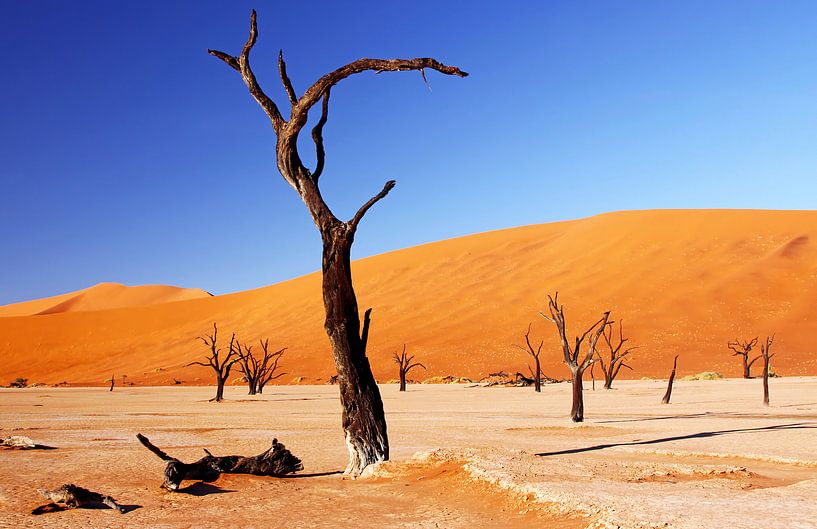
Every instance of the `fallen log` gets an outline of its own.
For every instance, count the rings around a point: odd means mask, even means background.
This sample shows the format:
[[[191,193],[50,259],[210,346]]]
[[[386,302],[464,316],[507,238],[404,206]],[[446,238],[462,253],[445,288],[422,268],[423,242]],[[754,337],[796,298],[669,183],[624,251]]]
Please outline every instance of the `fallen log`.
[[[22,436],[10,436],[1,438],[0,439],[0,446],[13,449],[32,449],[36,448],[36,444],[30,438]]]
[[[40,506],[32,510],[32,514],[36,515],[70,509],[78,508],[86,506],[91,507],[96,507],[103,505],[115,510],[123,514],[128,511],[124,507],[118,504],[112,497],[95,492],[73,484],[64,484],[60,488],[53,490],[38,489],[39,494],[51,502],[47,504]]]
[[[207,482],[215,481],[223,473],[236,473],[276,477],[280,477],[303,470],[302,462],[274,438],[271,447],[261,454],[250,457],[233,455],[227,456],[215,456],[205,448],[206,456],[192,463],[185,463],[169,455],[151,443],[149,439],[141,434],[137,434],[137,438],[143,446],[167,463],[164,474],[165,479],[161,487],[173,491],[178,490],[181,483],[186,480],[195,480]]]

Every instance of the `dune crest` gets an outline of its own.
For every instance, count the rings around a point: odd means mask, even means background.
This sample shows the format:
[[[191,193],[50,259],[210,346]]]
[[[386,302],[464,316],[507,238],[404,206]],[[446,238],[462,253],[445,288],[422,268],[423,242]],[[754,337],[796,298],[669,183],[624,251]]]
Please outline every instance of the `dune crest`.
[[[0,307],[0,317],[42,315],[69,312],[93,311],[158,304],[167,302],[209,297],[208,293],[200,289],[160,285],[126,286],[118,283],[108,282],[103,282],[88,288],[56,296],[12,304]]]
[[[570,333],[575,334],[610,309],[614,320],[622,319],[631,344],[639,346],[629,363],[636,371],[622,373],[620,378],[667,377],[675,354],[679,354],[678,377],[708,370],[739,377],[741,365],[725,346],[731,340],[777,333],[773,369],[784,375],[817,375],[817,321],[812,314],[817,301],[817,211],[695,210],[657,210],[611,213],[578,220],[514,228],[436,242],[358,260],[352,267],[361,308],[374,307],[369,356],[375,376],[384,381],[397,377],[392,355],[406,343],[408,351],[428,368],[422,378],[451,375],[476,379],[498,370],[527,372],[527,356],[516,348],[532,321],[532,340],[545,339],[541,367],[547,376],[564,378],[569,373],[561,361],[555,329],[537,314],[545,308],[545,294],[559,289]],[[173,384],[174,377],[188,384],[212,384],[212,373],[203,368],[184,368],[204,352],[194,338],[209,330],[215,320],[226,337],[232,332],[250,343],[269,336],[271,348],[289,347],[281,363],[288,374],[307,383],[322,383],[335,373],[325,329],[319,274],[312,274],[262,288],[217,297],[201,296],[183,301],[82,312],[75,307],[91,306],[88,291],[71,305],[71,311],[48,315],[0,318],[0,352],[6,359],[0,366],[0,383],[22,376],[33,382],[102,383],[114,372],[140,384]],[[40,313],[56,303],[37,308]]]

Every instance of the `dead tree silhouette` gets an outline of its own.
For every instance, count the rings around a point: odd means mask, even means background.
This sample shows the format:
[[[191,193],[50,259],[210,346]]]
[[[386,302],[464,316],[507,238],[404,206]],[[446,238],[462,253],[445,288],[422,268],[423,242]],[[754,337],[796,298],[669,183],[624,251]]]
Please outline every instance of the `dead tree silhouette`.
[[[276,158],[278,170],[284,179],[297,193],[306,206],[322,238],[323,252],[322,272],[323,280],[323,299],[326,313],[325,328],[331,344],[337,372],[343,413],[342,422],[349,454],[349,462],[345,474],[357,477],[368,465],[389,459],[389,444],[382,400],[366,355],[365,339],[360,333],[359,309],[352,282],[350,259],[351,247],[360,222],[371,207],[386,196],[395,186],[395,180],[387,181],[382,190],[362,205],[349,221],[340,220],[326,203],[319,188],[319,180],[325,168],[324,129],[327,122],[331,88],[346,78],[365,72],[419,71],[425,79],[425,70],[435,70],[443,74],[465,77],[468,73],[430,58],[398,59],[359,59],[324,75],[298,97],[288,73],[282,52],[278,53],[278,71],[291,108],[288,121],[274,102],[261,87],[250,65],[250,54],[258,36],[255,10],[251,12],[249,36],[238,57],[214,49],[208,52],[239,73],[254,100],[260,105],[270,121],[276,142]],[[322,115],[312,130],[312,138],[315,145],[316,163],[314,170],[308,170],[298,149],[298,137],[307,123],[309,111],[319,103]]]
[[[598,362],[605,378],[604,389],[611,389],[612,383],[618,375],[621,368],[624,367],[633,371],[632,367],[625,363],[625,360],[636,347],[631,347],[622,349],[629,339],[623,337],[623,331],[622,322],[619,321],[618,343],[614,345],[612,325],[608,325],[603,334],[604,339],[609,351],[609,357],[606,363],[602,354],[598,354]]]
[[[532,370],[529,366],[533,380],[534,388],[536,392],[541,392],[541,380],[542,374],[541,370],[540,355],[543,346],[544,340],[540,341],[540,343],[535,349],[530,340],[530,335],[532,323],[530,323],[524,336],[525,338],[526,347],[524,348],[518,345],[514,344],[514,346],[530,355],[534,361],[534,367]]]
[[[775,355],[774,353],[770,354],[771,349],[774,341],[775,336],[774,334],[769,337],[767,336],[765,343],[761,344],[761,355],[763,359],[763,390],[764,394],[763,399],[763,403],[765,406],[769,406],[769,383],[768,383],[770,367],[770,360]]]
[[[751,340],[741,341],[738,339],[732,342],[728,342],[727,347],[733,351],[733,356],[740,356],[742,360],[743,376],[744,379],[751,379],[751,367],[762,355],[755,356],[750,362],[749,357],[751,352],[758,343],[758,337],[756,337]]]
[[[608,311],[580,336],[576,336],[574,345],[570,345],[567,335],[566,324],[563,305],[558,305],[558,292],[553,296],[548,295],[548,308],[551,316],[540,313],[542,317],[552,322],[556,325],[561,342],[565,362],[568,366],[572,375],[572,398],[571,419],[575,422],[582,422],[584,413],[583,396],[582,392],[583,388],[582,378],[584,372],[595,360],[596,346],[608,323],[610,312]],[[586,356],[581,360],[579,360],[581,345],[590,334]]]
[[[228,351],[226,355],[222,355],[222,350],[218,346],[218,330],[215,322],[213,325],[214,332],[210,335],[206,335],[202,337],[198,337],[210,350],[206,358],[206,363],[199,361],[189,363],[187,366],[198,365],[209,367],[215,372],[217,385],[215,397],[209,401],[221,402],[223,400],[224,386],[228,378],[233,365],[238,362],[240,358],[235,346],[235,334],[232,334],[229,345]]]
[[[673,368],[669,377],[667,389],[662,399],[662,404],[669,404],[670,402],[673,386],[674,380],[676,375],[677,361],[679,355],[675,355],[674,359]]]
[[[402,353],[399,354],[395,352],[393,355],[393,359],[399,368],[399,391],[403,392],[406,391],[407,376],[410,370],[417,367],[427,368],[421,363],[412,363],[415,355],[408,356],[406,352],[406,344],[403,345]]]

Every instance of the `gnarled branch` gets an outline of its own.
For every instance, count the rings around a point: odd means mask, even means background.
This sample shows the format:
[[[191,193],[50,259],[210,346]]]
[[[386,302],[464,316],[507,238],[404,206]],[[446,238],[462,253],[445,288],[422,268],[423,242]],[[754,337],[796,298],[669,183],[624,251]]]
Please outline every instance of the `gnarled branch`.
[[[267,95],[260,86],[250,65],[249,58],[250,52],[257,40],[258,35],[256,17],[256,11],[253,9],[251,13],[250,33],[239,57],[235,57],[223,52],[216,50],[208,50],[208,53],[220,59],[233,68],[240,72],[241,76],[254,99],[263,109],[271,120],[274,129],[277,133],[281,128],[285,122],[276,104]]]
[[[369,209],[377,202],[385,197],[396,185],[396,181],[391,180],[386,183],[381,191],[365,203],[357,212],[351,220],[347,223],[353,231],[355,230],[360,221]]]
[[[322,103],[322,111],[320,119],[312,130],[312,137],[316,147],[316,166],[312,176],[313,181],[317,183],[324,169],[325,163],[325,151],[323,137],[323,130],[328,118],[328,108],[331,90],[327,90],[324,95]]]
[[[283,58],[283,53],[281,48],[278,57],[278,67],[281,80],[289,99],[290,103],[294,106],[297,102],[297,97],[291,81],[287,73],[286,64]]]

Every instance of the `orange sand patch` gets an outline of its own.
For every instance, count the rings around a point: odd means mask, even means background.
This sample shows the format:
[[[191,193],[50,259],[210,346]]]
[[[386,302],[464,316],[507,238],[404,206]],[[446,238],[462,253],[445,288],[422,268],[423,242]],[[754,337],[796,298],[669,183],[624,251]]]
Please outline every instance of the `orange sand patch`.
[[[89,288],[57,296],[7,305],[0,307],[0,317],[42,315],[70,312],[107,310],[108,309],[154,305],[160,303],[210,297],[210,294],[200,289],[160,285],[127,286],[116,283],[100,283]]]
[[[511,345],[520,342],[529,321],[533,323],[533,339],[544,339],[543,371],[550,376],[566,376],[554,328],[537,314],[544,308],[545,292],[561,291],[571,333],[578,333],[608,308],[620,320],[636,349],[630,362],[635,372],[623,372],[621,377],[666,377],[674,354],[680,353],[679,376],[713,370],[732,377],[740,375],[739,363],[724,345],[731,339],[776,333],[774,369],[785,376],[817,374],[817,322],[812,315],[817,302],[817,211],[661,210],[612,213],[580,220],[514,228],[427,244],[356,261],[352,267],[361,307],[374,307],[369,356],[375,374],[381,381],[396,378],[391,354],[404,344],[428,368],[423,377],[454,375],[477,380],[493,371],[526,371],[527,356]],[[33,382],[99,384],[115,372],[138,384],[172,384],[175,377],[187,384],[205,384],[213,378],[206,368],[184,368],[205,351],[194,339],[218,322],[224,336],[234,331],[248,342],[269,336],[271,347],[289,347],[281,363],[288,374],[282,381],[301,376],[304,383],[323,383],[335,372],[324,327],[319,273],[255,290],[168,303],[81,312],[0,318],[0,382],[22,376]]]

